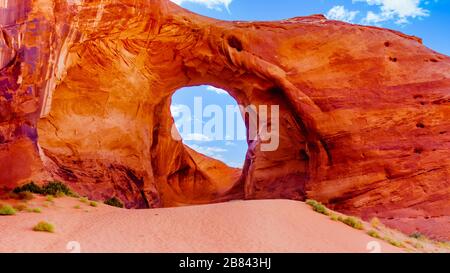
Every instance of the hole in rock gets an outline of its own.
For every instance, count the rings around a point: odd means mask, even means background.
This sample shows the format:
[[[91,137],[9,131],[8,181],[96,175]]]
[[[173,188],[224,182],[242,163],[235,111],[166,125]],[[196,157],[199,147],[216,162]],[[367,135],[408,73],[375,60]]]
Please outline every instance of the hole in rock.
[[[305,149],[301,149],[300,152],[300,158],[305,161],[309,161],[310,160],[310,156],[308,154]]]
[[[241,41],[236,37],[235,36],[231,36],[229,37],[228,38],[228,43],[230,47],[235,48],[238,52],[239,50],[239,52],[243,50],[243,46]]]
[[[416,127],[419,128],[424,129],[426,127],[425,124],[424,124],[420,122],[416,124]]]
[[[238,105],[235,99],[229,95],[227,91],[211,86],[196,86],[178,89],[172,97],[171,111],[174,119],[176,128],[185,145],[200,153],[223,162],[231,167],[239,168],[243,167],[248,148],[247,139],[247,131]]]
[[[389,57],[389,60],[392,62],[396,62],[399,60],[395,57]]]

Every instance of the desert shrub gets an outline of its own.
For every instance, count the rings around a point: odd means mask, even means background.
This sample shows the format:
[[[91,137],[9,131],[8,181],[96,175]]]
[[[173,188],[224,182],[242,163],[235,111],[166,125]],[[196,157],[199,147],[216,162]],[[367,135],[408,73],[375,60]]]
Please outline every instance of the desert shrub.
[[[89,201],[87,197],[82,197],[78,199],[80,200],[79,201],[83,203],[88,203]]]
[[[27,210],[28,212],[33,213],[40,213],[43,211],[39,208],[32,208],[31,210],[31,208]]]
[[[15,188],[12,193],[18,194],[24,192],[28,192],[38,194],[58,196],[63,196],[65,195],[75,197],[77,196],[70,188],[61,182],[57,181],[48,182],[48,183],[42,187],[32,182],[23,185],[23,186]]]
[[[376,217],[375,217],[371,219],[371,222],[370,222],[373,228],[377,228],[381,225],[381,221]]]
[[[313,208],[313,210],[317,212],[325,215],[329,215],[329,212],[325,206],[319,202],[314,200],[307,200],[306,203],[307,204]]]
[[[406,240],[405,243],[410,245],[417,249],[423,249],[423,245],[418,242],[409,240]]]
[[[374,238],[381,239],[381,237],[378,232],[377,232],[373,230],[369,230],[367,233],[368,235]]]
[[[0,208],[0,215],[14,215],[16,214],[16,210],[12,207],[9,205],[2,205]]]
[[[97,207],[98,206],[97,202],[93,201],[92,201],[88,204],[92,207]]]
[[[47,195],[46,198],[47,201],[50,202],[54,202],[54,198],[56,198],[52,195]]]
[[[118,198],[114,197],[113,197],[109,199],[104,202],[107,205],[116,207],[121,208],[125,207],[124,206],[124,205]]]
[[[395,240],[389,237],[385,237],[384,240],[390,244],[396,247],[402,248],[405,246],[400,242]]]
[[[18,193],[24,192],[28,192],[38,194],[42,194],[42,189],[38,184],[37,186],[34,182],[30,182],[30,183],[25,184],[19,187],[16,187],[13,191],[13,193],[20,194]]]
[[[339,216],[335,214],[331,214],[330,217],[330,219],[334,221],[338,221],[339,220]]]
[[[55,196],[55,197],[60,198],[64,197],[67,195],[65,193],[61,192],[57,192]]]
[[[341,218],[341,221],[347,225],[360,230],[364,229],[364,227],[361,221],[358,219],[354,217],[348,217],[344,218]]]
[[[441,241],[437,242],[437,245],[440,247],[450,249],[450,241]]]
[[[78,205],[76,205],[72,208],[76,209],[80,209],[82,208]]]
[[[422,244],[418,243],[416,243],[412,246],[414,246],[414,248],[419,249],[423,249],[424,248]]]
[[[54,231],[54,226],[48,222],[42,221],[35,226],[33,228],[34,231],[42,232],[46,232],[53,233]]]
[[[65,195],[70,196],[75,196],[75,193],[67,186],[61,182],[57,181],[53,181],[46,184],[43,188],[43,194],[57,196]]]

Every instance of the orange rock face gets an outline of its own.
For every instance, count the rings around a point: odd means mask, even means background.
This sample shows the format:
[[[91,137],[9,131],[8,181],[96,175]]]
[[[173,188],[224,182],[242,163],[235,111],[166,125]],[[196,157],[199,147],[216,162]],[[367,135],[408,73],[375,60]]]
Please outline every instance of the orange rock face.
[[[41,181],[55,179],[64,181],[81,194],[97,199],[118,196],[131,208],[175,206],[241,199],[283,198],[296,200],[317,199],[334,209],[366,218],[377,216],[391,225],[404,229],[413,227],[440,238],[450,238],[450,58],[426,48],[419,39],[389,30],[326,20],[323,16],[300,17],[278,22],[226,22],[196,15],[166,0],[133,1],[129,0],[52,0],[7,0],[0,9],[0,187],[4,192],[30,180]],[[263,152],[260,141],[251,141],[243,170],[233,169],[193,151],[171,137],[173,121],[170,111],[171,96],[178,88],[206,84],[225,89],[242,105],[280,105],[280,146],[276,151]]]

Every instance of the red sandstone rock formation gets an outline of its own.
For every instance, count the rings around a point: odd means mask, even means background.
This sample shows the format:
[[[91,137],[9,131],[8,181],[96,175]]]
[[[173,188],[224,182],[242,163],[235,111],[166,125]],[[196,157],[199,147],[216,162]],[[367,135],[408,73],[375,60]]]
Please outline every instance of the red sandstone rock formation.
[[[196,15],[165,0],[134,1],[130,0],[7,0],[0,9],[0,186],[5,192],[26,181],[63,180],[82,194],[99,199],[117,195],[130,207],[141,208],[215,202],[236,199],[288,198],[302,200],[309,198],[320,200],[335,209],[360,216],[410,221],[421,230],[450,237],[450,58],[426,48],[419,39],[390,30],[326,20],[323,16],[300,17],[278,22],[226,22]],[[242,105],[280,105],[280,148],[273,152],[261,152],[259,141],[251,142],[243,172],[196,153],[171,137],[172,119],[169,108],[172,94],[180,87],[206,84],[225,89]],[[423,228],[427,218],[440,218],[435,230]]]

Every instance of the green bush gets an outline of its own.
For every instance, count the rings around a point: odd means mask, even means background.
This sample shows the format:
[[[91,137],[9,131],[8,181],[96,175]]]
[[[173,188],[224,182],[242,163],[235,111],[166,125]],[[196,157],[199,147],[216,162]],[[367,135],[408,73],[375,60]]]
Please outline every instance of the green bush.
[[[33,230],[35,231],[42,232],[46,232],[53,233],[54,231],[54,226],[51,224],[47,222],[41,221],[35,226],[34,226]]]
[[[375,230],[371,230],[367,232],[368,235],[375,238],[380,239],[381,239],[381,237],[378,232],[374,231]]]
[[[338,221],[339,220],[339,216],[335,214],[331,214],[330,217],[330,219],[334,221]]]
[[[387,237],[385,237],[384,240],[388,242],[390,244],[396,247],[402,248],[405,246],[402,243],[391,238]]]
[[[12,193],[19,194],[25,192],[36,193],[34,194],[51,195],[60,197],[65,195],[73,197],[77,197],[77,195],[67,186],[61,182],[57,181],[52,181],[41,187],[33,182],[28,183],[20,187],[15,188]]]
[[[27,211],[31,213],[40,213],[43,211],[39,208],[34,208],[32,209],[28,209]]]
[[[97,202],[93,201],[92,201],[88,204],[92,207],[97,207],[98,206]]]
[[[71,189],[61,182],[57,181],[47,183],[42,189],[43,191],[42,193],[46,195],[61,196],[61,194],[63,194],[67,196],[75,196],[75,194]]]
[[[319,202],[318,202],[314,200],[307,200],[306,203],[307,204],[313,208],[313,210],[317,212],[325,215],[329,215],[329,212],[325,206]]]
[[[89,201],[87,197],[82,197],[78,199],[80,200],[79,201],[83,203],[88,203]]]
[[[17,187],[12,191],[17,194],[24,192],[28,192],[38,194],[42,194],[42,189],[38,184],[37,186],[34,182],[30,182],[30,183],[25,184],[20,187]]]
[[[377,229],[381,225],[381,221],[376,217],[374,217],[373,219],[372,217],[370,224],[371,222],[372,227]]]
[[[124,205],[118,198],[114,197],[113,197],[109,199],[104,202],[104,204],[111,206],[117,207],[119,208],[123,208],[124,206]]]
[[[440,241],[436,244],[440,247],[450,249],[450,241]]]
[[[61,192],[57,192],[55,196],[55,197],[60,198],[64,197],[67,195],[65,193]]]
[[[16,210],[12,207],[8,205],[2,205],[0,208],[0,215],[14,215],[16,214]]]
[[[342,222],[349,226],[350,226],[356,229],[360,230],[364,229],[364,227],[361,221],[356,218],[352,217],[347,217],[342,219]]]

